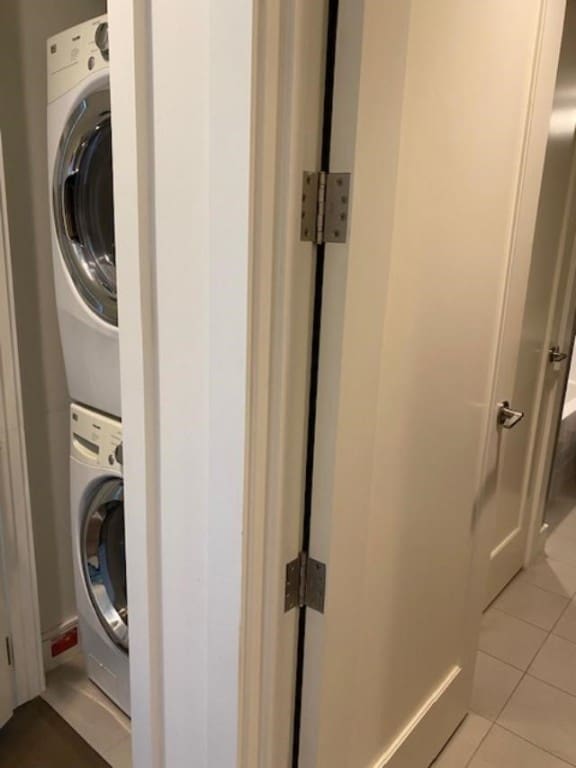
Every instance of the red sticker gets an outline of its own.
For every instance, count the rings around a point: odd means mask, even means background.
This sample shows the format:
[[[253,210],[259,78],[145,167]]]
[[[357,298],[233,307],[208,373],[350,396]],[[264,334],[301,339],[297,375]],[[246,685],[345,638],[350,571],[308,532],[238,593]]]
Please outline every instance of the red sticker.
[[[78,631],[77,627],[75,627],[52,641],[51,646],[51,656],[55,657],[70,649],[78,644]]]

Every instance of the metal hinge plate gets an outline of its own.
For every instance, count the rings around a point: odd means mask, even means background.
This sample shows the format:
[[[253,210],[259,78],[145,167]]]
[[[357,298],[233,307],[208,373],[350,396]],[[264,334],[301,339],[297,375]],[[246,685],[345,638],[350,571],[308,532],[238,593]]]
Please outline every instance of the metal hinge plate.
[[[313,242],[317,244],[326,243],[345,243],[347,235],[349,193],[350,183],[350,173],[307,172],[303,173],[302,194],[301,229],[301,240]]]
[[[285,596],[285,613],[295,608],[307,607],[323,614],[324,610],[326,579],[326,564],[309,557],[306,553],[301,553],[297,558],[287,564],[286,569]]]

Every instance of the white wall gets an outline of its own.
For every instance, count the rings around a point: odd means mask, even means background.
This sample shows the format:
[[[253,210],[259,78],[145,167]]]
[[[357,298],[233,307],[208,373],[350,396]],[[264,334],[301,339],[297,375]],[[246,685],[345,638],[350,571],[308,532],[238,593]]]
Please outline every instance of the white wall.
[[[236,765],[242,572],[242,549],[248,305],[252,11],[251,0],[151,0],[149,18],[138,1],[110,0],[111,45],[121,35],[126,45],[116,71],[112,60],[112,107],[124,117],[113,125],[119,281],[120,336],[124,417],[127,542],[134,707],[135,760],[140,768],[190,765],[229,768]],[[139,292],[133,282],[140,275]],[[155,701],[142,700],[149,692]]]
[[[166,765],[234,766],[236,753],[243,505],[243,466],[246,377],[251,76],[251,3],[226,0],[189,4],[176,0],[158,0],[152,3],[157,289],[162,566],[164,584],[173,588],[163,590],[164,646]],[[188,99],[181,96],[184,82],[189,90]],[[173,44],[186,29],[180,45]]]
[[[68,396],[58,330],[53,284],[49,218],[46,149],[46,100],[45,39],[63,29],[105,12],[105,0],[2,0],[0,31],[0,128],[4,136],[7,189],[22,384],[40,601],[42,631],[46,632],[75,614],[72,574],[68,497]]]

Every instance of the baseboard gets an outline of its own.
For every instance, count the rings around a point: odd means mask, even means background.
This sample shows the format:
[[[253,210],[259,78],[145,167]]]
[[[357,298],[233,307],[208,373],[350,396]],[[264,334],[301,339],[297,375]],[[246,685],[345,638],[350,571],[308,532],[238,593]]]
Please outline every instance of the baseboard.
[[[393,742],[371,767],[374,768],[388,768],[393,765],[408,765],[411,761],[409,754],[414,748],[414,743],[410,743],[426,720],[428,715],[438,706],[445,705],[449,694],[449,690],[461,682],[462,667],[454,666],[449,673]],[[441,744],[437,744],[440,749]],[[446,737],[452,732],[451,730]]]
[[[42,633],[42,648],[45,673],[63,664],[72,657],[78,654],[80,648],[77,635],[78,625],[77,617],[74,617],[53,628]]]

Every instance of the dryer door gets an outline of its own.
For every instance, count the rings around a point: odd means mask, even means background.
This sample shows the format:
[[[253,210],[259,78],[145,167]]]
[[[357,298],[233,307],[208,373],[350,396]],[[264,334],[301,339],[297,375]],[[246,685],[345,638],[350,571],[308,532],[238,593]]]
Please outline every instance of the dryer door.
[[[63,258],[71,278],[81,298],[94,313],[109,324],[117,325],[117,298],[114,238],[112,150],[109,88],[107,86],[90,93],[82,99],[72,113],[66,125],[60,142],[54,170],[53,193],[54,224]]]
[[[115,644],[128,651],[128,621],[123,494],[123,482],[121,478],[108,477],[98,484],[93,494],[89,496],[81,530],[81,557],[86,586],[96,613],[102,625]]]

